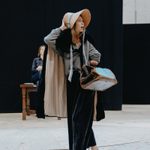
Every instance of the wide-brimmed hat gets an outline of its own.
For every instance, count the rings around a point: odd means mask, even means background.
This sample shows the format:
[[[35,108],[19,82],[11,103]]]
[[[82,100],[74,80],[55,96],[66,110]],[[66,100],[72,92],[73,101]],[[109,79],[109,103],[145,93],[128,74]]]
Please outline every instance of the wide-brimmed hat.
[[[83,20],[85,28],[87,28],[87,27],[89,24],[91,20],[91,14],[89,10],[88,9],[84,9],[75,13],[71,12],[68,12],[64,15],[63,19],[64,23],[68,28],[72,28],[77,20],[79,16],[81,16]]]

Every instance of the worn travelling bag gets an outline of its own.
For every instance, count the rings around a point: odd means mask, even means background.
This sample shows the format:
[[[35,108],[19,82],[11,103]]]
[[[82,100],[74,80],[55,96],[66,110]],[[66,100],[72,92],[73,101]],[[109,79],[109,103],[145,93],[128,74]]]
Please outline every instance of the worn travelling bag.
[[[98,91],[103,91],[117,84],[117,80],[113,72],[109,69],[108,68],[94,67],[86,65],[85,64],[82,68],[81,72],[80,81],[81,87],[84,89]]]

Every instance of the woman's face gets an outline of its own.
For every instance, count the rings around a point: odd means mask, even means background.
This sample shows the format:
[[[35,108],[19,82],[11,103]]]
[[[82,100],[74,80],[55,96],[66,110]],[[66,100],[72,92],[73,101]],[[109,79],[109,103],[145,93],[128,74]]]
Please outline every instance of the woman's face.
[[[40,56],[43,57],[45,49],[45,46],[41,46],[40,49]]]
[[[81,34],[84,30],[85,28],[83,20],[81,16],[80,15],[76,22],[74,28],[75,32],[79,34]]]

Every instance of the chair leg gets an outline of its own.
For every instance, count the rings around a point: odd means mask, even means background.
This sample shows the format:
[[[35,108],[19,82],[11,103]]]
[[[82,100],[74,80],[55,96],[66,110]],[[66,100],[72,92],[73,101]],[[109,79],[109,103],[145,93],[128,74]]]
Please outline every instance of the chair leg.
[[[30,101],[29,92],[27,90],[27,115],[30,115]]]
[[[26,88],[22,88],[22,120],[26,120]]]

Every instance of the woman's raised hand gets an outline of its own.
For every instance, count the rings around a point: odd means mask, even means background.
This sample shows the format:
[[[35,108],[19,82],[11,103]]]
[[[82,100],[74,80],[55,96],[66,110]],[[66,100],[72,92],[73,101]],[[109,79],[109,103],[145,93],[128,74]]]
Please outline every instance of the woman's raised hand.
[[[66,29],[67,29],[67,25],[66,27],[64,23],[64,18],[62,21],[62,26],[61,24],[60,28],[62,31]]]

